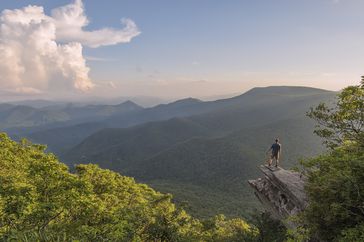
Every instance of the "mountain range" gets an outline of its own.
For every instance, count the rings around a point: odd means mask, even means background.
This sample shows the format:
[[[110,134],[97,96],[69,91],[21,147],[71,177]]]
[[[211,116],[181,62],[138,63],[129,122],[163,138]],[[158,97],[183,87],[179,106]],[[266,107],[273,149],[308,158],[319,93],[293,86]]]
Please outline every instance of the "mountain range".
[[[75,164],[92,162],[135,178],[163,192],[169,192],[175,195],[176,202],[185,206],[191,212],[200,217],[205,217],[219,213],[224,213],[230,216],[244,216],[258,205],[245,180],[258,174],[257,166],[267,159],[265,152],[276,136],[280,138],[283,147],[281,165],[288,168],[296,165],[299,158],[312,156],[323,151],[321,140],[313,135],[314,123],[305,116],[310,107],[334,98],[337,93],[319,89],[303,87],[283,87],[255,88],[241,95],[231,98],[207,102],[190,98],[149,108],[143,108],[131,102],[126,102],[119,105],[90,105],[78,107],[51,107],[35,108],[5,104],[0,105],[0,128],[17,137],[26,137],[35,142],[45,144],[71,167]]]

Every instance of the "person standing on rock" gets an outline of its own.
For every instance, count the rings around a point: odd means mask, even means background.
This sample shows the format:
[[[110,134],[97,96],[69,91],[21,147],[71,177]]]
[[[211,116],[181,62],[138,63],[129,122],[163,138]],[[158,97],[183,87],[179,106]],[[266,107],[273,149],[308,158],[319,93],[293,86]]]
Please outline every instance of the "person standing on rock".
[[[268,149],[266,153],[268,154],[270,150],[271,152],[272,150],[271,158],[269,160],[268,165],[271,166],[274,158],[275,160],[275,167],[278,167],[280,154],[281,152],[281,144],[279,142],[279,138],[275,139],[275,143],[273,143],[269,149]]]

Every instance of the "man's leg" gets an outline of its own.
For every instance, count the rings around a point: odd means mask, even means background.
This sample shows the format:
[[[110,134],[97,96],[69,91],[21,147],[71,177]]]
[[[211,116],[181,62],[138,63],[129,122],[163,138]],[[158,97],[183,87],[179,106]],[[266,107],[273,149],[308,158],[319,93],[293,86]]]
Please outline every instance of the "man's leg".
[[[275,167],[278,167],[279,159],[279,158],[278,154],[274,154],[275,163]]]

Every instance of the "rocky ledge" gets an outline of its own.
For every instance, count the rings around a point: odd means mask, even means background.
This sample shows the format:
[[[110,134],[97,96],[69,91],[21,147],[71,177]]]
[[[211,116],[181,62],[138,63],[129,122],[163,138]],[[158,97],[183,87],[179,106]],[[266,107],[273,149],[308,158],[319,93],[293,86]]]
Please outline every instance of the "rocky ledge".
[[[307,178],[299,173],[292,171],[283,169],[279,167],[278,168],[265,166],[260,166],[260,170],[264,173],[264,178],[259,178],[255,180],[248,180],[249,184],[254,188],[255,194],[262,203],[266,209],[272,213],[272,215],[279,219],[284,220],[289,216],[294,215],[303,210],[307,205],[307,198],[304,189],[304,185]],[[288,227],[294,226],[294,224],[288,222]]]

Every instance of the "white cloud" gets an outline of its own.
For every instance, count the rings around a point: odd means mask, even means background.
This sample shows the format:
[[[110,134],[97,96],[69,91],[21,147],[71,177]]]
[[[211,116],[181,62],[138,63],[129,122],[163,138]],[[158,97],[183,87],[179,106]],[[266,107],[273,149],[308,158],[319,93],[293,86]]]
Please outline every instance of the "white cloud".
[[[100,57],[90,56],[85,56],[85,59],[88,61],[104,62],[108,62],[117,61],[117,59],[107,58]]]
[[[95,47],[126,42],[130,41],[134,37],[140,33],[132,20],[126,20],[126,24],[125,28],[120,30],[104,29],[93,31],[83,31],[83,29],[89,22],[85,14],[81,0],[77,0],[73,3],[53,10],[51,16],[45,15],[43,7],[37,6],[28,6],[21,9],[5,10],[0,14],[0,89],[5,91],[29,94],[34,94],[52,90],[56,91],[74,89],[82,91],[87,91],[95,86],[88,74],[90,70],[82,53],[83,45]]]
[[[140,34],[140,33],[135,23],[129,19],[122,19],[121,22],[125,27],[121,29],[105,28],[92,31],[86,31],[82,29],[89,24],[89,20],[85,14],[83,4],[81,0],[77,0],[72,4],[67,5],[52,10],[51,15],[55,22],[57,29],[56,34],[57,40],[66,41],[76,41],[81,43],[86,46],[95,48],[100,46],[111,45],[130,42],[132,38]]]

